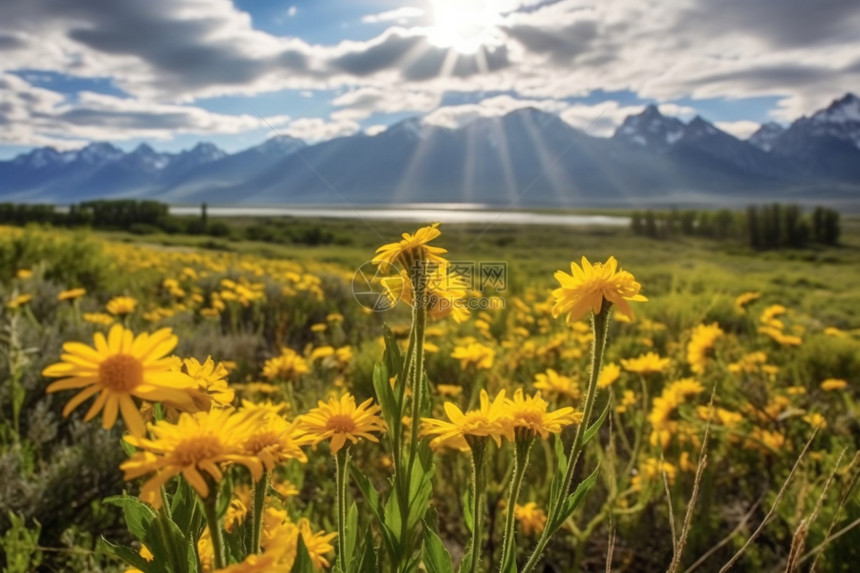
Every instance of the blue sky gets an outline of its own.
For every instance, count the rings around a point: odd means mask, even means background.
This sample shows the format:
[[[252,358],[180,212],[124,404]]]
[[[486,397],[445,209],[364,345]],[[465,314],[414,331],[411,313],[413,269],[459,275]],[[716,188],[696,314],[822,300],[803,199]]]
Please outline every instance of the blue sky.
[[[165,152],[182,150],[208,140],[231,153],[281,133],[314,142],[364,131],[373,134],[406,117],[419,116],[427,123],[456,127],[476,117],[498,115],[529,105],[558,114],[571,124],[603,136],[648,103],[660,104],[662,112],[687,119],[699,114],[739,137],[747,137],[762,121],[788,122],[860,87],[860,6],[855,0],[814,3],[803,0],[696,0],[647,4],[634,0],[426,0],[411,2],[372,0],[155,0],[100,3],[89,0],[5,0],[0,6],[0,160],[42,145],[71,150],[95,141],[108,141],[127,150],[145,142]]]

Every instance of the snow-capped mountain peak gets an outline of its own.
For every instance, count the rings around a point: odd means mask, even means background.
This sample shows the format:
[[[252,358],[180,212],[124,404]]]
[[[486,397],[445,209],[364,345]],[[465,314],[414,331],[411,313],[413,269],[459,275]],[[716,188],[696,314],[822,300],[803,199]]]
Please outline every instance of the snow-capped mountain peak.
[[[792,126],[792,130],[801,130],[811,136],[816,137],[831,137],[849,142],[860,149],[860,98],[849,92],[841,98],[832,102],[827,108],[818,111],[808,118],[804,117],[796,121]]]
[[[811,118],[812,122],[825,123],[860,122],[860,99],[852,93],[848,93],[840,99],[832,101],[830,106],[813,114]]]
[[[663,116],[655,104],[648,105],[640,114],[628,116],[614,134],[613,138],[633,145],[651,148],[657,150],[665,150],[679,140],[685,131],[685,124],[676,118]]]
[[[773,147],[774,142],[787,130],[781,125],[774,122],[769,122],[761,125],[759,129],[749,137],[748,142],[765,151],[770,151]]]
[[[169,155],[157,153],[149,144],[142,143],[132,152],[125,157],[137,166],[143,168],[157,171],[162,169],[169,163],[170,159]]]
[[[76,152],[74,158],[92,165],[101,164],[120,159],[124,154],[121,150],[106,142],[97,142],[90,144]]]

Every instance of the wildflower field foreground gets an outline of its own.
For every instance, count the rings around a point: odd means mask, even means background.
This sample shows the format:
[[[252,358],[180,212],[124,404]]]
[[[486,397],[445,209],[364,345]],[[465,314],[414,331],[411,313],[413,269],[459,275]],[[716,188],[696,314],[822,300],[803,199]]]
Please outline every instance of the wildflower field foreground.
[[[839,247],[755,253],[738,244],[690,238],[663,241],[634,236],[625,229],[317,222],[351,238],[338,245],[306,247],[187,237],[1,227],[0,233],[0,564],[4,571],[282,572],[297,571],[470,573],[488,571],[853,571],[860,557],[860,524],[857,390],[860,372],[860,233],[849,219]]]

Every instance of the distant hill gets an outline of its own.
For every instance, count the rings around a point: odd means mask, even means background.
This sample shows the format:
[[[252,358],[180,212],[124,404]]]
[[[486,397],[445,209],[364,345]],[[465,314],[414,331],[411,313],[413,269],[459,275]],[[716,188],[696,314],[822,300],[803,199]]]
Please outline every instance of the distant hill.
[[[94,143],[78,151],[59,152],[51,148],[41,148],[0,163],[0,201],[71,203],[94,198],[150,198],[169,203],[333,205],[381,205],[411,203],[473,203],[535,207],[561,207],[664,204],[721,204],[773,200],[860,206],[860,100],[850,93],[809,117],[802,117],[786,127],[771,123],[765,124],[747,140],[740,140],[698,116],[687,123],[664,115],[653,105],[627,118],[610,138],[593,137],[570,126],[557,115],[530,108],[516,110],[500,118],[479,118],[456,130],[424,124],[417,118],[407,119],[374,136],[359,134],[310,145],[293,138],[275,138],[239,153],[228,154],[207,142],[177,154],[161,153],[144,144],[128,154],[107,143]]]

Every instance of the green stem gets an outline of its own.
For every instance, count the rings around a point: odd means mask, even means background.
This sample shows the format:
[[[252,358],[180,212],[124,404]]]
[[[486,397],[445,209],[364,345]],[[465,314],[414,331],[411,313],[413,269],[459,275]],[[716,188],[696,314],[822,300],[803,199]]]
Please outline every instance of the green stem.
[[[261,539],[265,500],[266,495],[269,483],[269,477],[268,472],[264,470],[261,480],[255,485],[254,492],[253,526],[250,552],[254,554],[260,553],[261,549]]]
[[[484,487],[483,480],[484,470],[485,438],[479,438],[468,440],[472,453],[472,499],[473,503],[472,512],[473,527],[470,548],[470,556],[471,554],[469,573],[475,573],[479,570],[482,536]]]
[[[401,540],[405,549],[402,561],[406,564],[413,553],[409,537],[409,511],[411,483],[417,450],[420,421],[424,371],[424,351],[427,310],[424,298],[426,293],[423,267],[417,266],[412,280],[414,291],[412,329],[414,333],[411,342],[415,345],[412,349],[411,364],[408,370],[408,376],[404,381],[404,386],[407,381],[412,392],[411,429],[408,460],[405,469],[405,479],[402,483],[400,501],[401,525]]]
[[[532,435],[526,436],[517,436],[513,478],[511,483],[507,502],[504,534],[502,550],[501,571],[503,573],[515,568],[516,555],[515,530],[515,510],[528,462],[530,449],[534,440]]]
[[[210,495],[203,500],[204,511],[209,529],[213,548],[215,569],[220,569],[226,567],[226,559],[223,535],[217,515],[217,491],[211,483],[210,485]]]
[[[569,493],[577,463],[583,448],[584,435],[590,422],[597,393],[597,384],[602,366],[603,356],[606,344],[611,303],[604,299],[600,313],[593,315],[593,329],[592,364],[590,380],[586,395],[582,422],[578,427],[569,453],[565,477],[560,490],[560,495],[548,512],[547,526],[542,533],[535,548],[521,573],[528,573],[536,566],[550,538],[561,524],[557,521],[565,499]]]
[[[346,509],[346,470],[348,458],[348,452],[346,448],[341,448],[336,455],[336,477],[337,499],[338,553],[337,560],[341,571],[347,571],[346,541],[345,530],[347,516]]]

